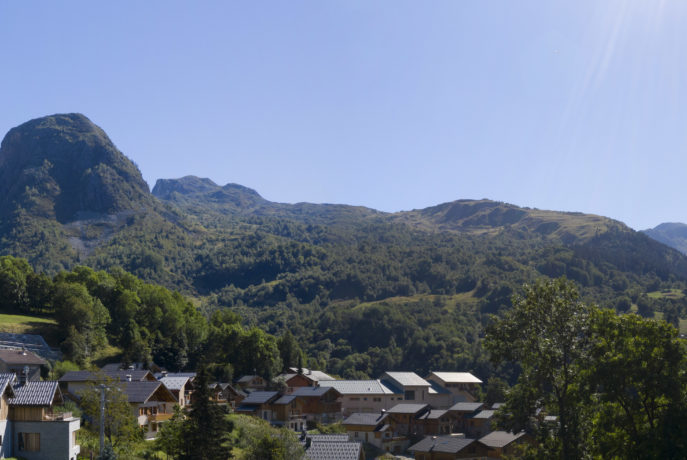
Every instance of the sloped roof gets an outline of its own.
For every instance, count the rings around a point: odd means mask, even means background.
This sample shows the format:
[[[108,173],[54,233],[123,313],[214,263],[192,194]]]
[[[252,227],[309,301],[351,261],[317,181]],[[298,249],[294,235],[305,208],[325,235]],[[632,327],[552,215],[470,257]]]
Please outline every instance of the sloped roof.
[[[96,381],[104,379],[104,375],[99,375],[89,371],[80,371],[68,371],[57,381],[62,382],[75,382]]]
[[[447,410],[439,410],[431,409],[430,411],[424,414],[419,417],[421,419],[438,419],[440,418],[448,412]]]
[[[468,372],[430,372],[434,375],[441,380],[447,383],[482,383],[482,381],[470,373]]]
[[[496,410],[500,408],[505,404],[503,403],[499,402],[497,403],[493,403],[491,406],[492,409]]]
[[[387,413],[396,414],[416,414],[423,411],[427,410],[430,406],[427,404],[411,404],[401,403],[403,404],[398,404],[387,410]]]
[[[311,438],[313,442],[348,442],[349,438],[348,434],[316,434],[310,435],[310,433],[307,437]]]
[[[278,405],[283,405],[288,404],[295,400],[297,396],[289,395],[285,395],[273,402],[273,404]]]
[[[473,419],[489,419],[493,417],[496,411],[492,410],[483,410],[472,416]]]
[[[13,349],[0,349],[0,360],[11,365],[20,365],[24,364],[29,365],[44,365],[48,363],[45,360],[29,350]]]
[[[408,386],[430,386],[429,382],[422,378],[414,372],[386,372],[384,375],[389,377],[392,380],[396,382],[403,387]]]
[[[14,391],[12,385],[15,379],[15,375],[11,373],[0,373],[0,396],[4,394],[7,391],[9,394],[9,398],[14,397]]]
[[[458,453],[466,447],[475,442],[475,439],[458,437],[456,436],[427,436],[419,442],[409,447],[408,450],[412,452],[430,452],[453,453]]]
[[[15,385],[13,389],[15,396],[9,400],[9,406],[51,406],[57,394],[61,401],[61,393],[58,387],[58,381],[32,381],[19,385]]]
[[[277,397],[279,393],[275,391],[256,391],[248,394],[246,398],[242,401],[242,405],[247,405],[264,404]]]
[[[125,382],[120,382],[119,386],[126,395],[128,399],[129,403],[146,403],[156,392],[160,391],[160,396],[162,396],[163,400],[170,402],[176,402],[177,400],[174,396],[162,383],[157,381],[153,382],[149,381],[129,381]]]
[[[496,448],[501,448],[506,446],[512,442],[520,438],[525,435],[525,432],[521,432],[517,434],[512,433],[503,431],[494,431],[479,439],[479,442],[489,447]]]
[[[196,372],[178,372],[174,373],[170,372],[158,372],[152,375],[158,380],[165,377],[186,377],[190,379],[192,381],[194,380],[197,374]]]
[[[306,368],[302,368],[302,374],[298,374],[298,367],[290,367],[285,375],[289,378],[295,375],[302,375],[314,381],[331,380],[335,380],[334,378],[323,372],[318,370],[314,370]]]
[[[58,380],[61,382],[97,382],[109,379],[122,382],[128,381],[128,376],[131,375],[131,381],[153,381],[154,377],[150,371],[144,370],[132,370],[102,371],[97,373],[81,370],[83,371],[68,371]]]
[[[305,455],[308,460],[359,460],[362,447],[360,443],[347,441],[343,442],[331,441],[333,442],[312,442],[309,448],[306,449]]]
[[[261,378],[260,376],[254,375],[245,375],[243,376],[236,381],[239,383],[247,383],[251,382],[254,378]]]
[[[170,390],[179,390],[183,389],[186,384],[188,383],[189,379],[188,377],[164,377],[158,380]]]
[[[379,380],[333,380],[331,381],[322,381],[319,383],[320,387],[332,387],[334,388],[343,395],[375,395],[396,394],[400,394],[400,392],[390,388]]]
[[[116,370],[114,371],[102,371],[104,375],[105,375],[109,378],[123,382],[128,380],[131,375],[131,381],[152,381],[156,380],[153,374],[148,370]]]
[[[341,422],[345,425],[354,425],[375,426],[382,422],[387,416],[387,413],[354,413]]]
[[[295,396],[302,397],[320,397],[331,391],[339,393],[334,387],[321,387],[299,387],[294,389],[291,394]]]
[[[459,402],[449,408],[450,411],[467,412],[472,412],[476,411],[480,409],[484,406],[484,403],[478,402]]]

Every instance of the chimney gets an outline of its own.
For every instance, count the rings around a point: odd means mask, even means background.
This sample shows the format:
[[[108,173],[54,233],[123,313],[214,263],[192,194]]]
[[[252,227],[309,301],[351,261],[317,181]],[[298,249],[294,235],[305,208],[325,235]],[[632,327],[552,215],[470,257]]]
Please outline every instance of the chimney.
[[[24,366],[23,370],[21,374],[20,380],[20,384],[22,385],[26,384],[29,380],[29,372],[30,370],[28,366]]]
[[[306,450],[311,447],[312,442],[312,438],[307,436],[305,444],[305,448]]]
[[[161,373],[162,377],[166,377],[168,373],[168,371],[164,370],[162,370]]]
[[[133,381],[132,380],[132,376],[131,374],[127,374],[126,376],[126,380],[129,382]]]

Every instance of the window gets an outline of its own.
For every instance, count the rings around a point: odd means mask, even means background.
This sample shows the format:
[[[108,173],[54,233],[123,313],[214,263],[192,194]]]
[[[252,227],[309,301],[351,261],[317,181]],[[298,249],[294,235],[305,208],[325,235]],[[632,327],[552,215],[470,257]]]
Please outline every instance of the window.
[[[20,451],[35,452],[40,451],[40,433],[18,433],[18,447]]]
[[[373,400],[375,402],[381,402],[381,398],[379,397],[374,397]]]
[[[415,400],[415,394],[414,390],[408,390],[406,391],[405,392],[405,399],[408,400]]]

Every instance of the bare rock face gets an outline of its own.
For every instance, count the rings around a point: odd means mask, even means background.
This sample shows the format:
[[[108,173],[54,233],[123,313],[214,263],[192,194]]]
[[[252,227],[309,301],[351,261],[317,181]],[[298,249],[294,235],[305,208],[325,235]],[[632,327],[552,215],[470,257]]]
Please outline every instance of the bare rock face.
[[[115,147],[104,131],[82,114],[58,114],[32,120],[10,130],[3,140],[0,149],[0,195],[4,197],[0,205],[0,218],[8,218],[19,210],[23,210],[35,216],[55,219],[63,223],[73,220],[80,214],[110,214],[132,209],[141,209],[151,204],[153,199],[137,167]]]

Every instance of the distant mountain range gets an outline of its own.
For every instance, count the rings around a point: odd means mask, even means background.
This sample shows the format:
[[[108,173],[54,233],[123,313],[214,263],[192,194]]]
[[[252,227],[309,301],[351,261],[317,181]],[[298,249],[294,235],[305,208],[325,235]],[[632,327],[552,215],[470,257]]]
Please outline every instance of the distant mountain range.
[[[363,207],[307,203],[287,204],[270,202],[251,189],[236,184],[218,185],[211,180],[191,176],[158,180],[151,193],[134,163],[117,149],[102,129],[80,114],[60,114],[32,120],[7,132],[0,148],[0,252],[28,258],[37,269],[51,272],[83,263],[100,269],[118,265],[144,278],[194,295],[225,294],[233,301],[256,299],[271,305],[291,297],[303,303],[313,298],[375,300],[416,292],[437,293],[456,292],[481,285],[480,299],[497,291],[500,283],[519,283],[540,275],[572,277],[597,295],[609,295],[605,282],[621,274],[633,284],[687,279],[687,258],[617,221],[596,215],[537,210],[489,200],[460,200],[410,212],[386,213]],[[645,233],[684,252],[687,225],[665,224]]]
[[[687,224],[681,223],[662,223],[652,229],[643,230],[643,233],[660,242],[676,249],[682,253],[687,255]]]

